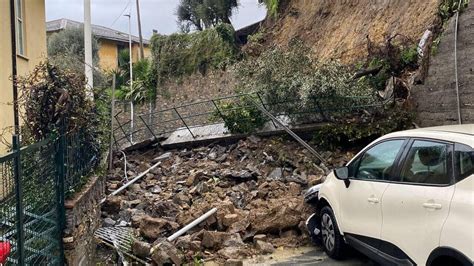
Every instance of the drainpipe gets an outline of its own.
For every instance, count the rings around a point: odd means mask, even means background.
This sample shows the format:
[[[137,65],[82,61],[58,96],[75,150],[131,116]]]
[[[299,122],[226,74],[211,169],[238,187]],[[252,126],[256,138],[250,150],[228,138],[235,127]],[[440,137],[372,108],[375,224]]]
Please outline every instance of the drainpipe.
[[[18,95],[18,89],[16,80],[17,76],[17,64],[16,29],[16,21],[15,4],[15,0],[10,0],[10,13],[11,33],[12,67],[12,78],[13,82],[12,86],[13,90],[13,98],[14,120],[14,134],[19,136],[19,128],[20,130],[19,122],[19,118]]]

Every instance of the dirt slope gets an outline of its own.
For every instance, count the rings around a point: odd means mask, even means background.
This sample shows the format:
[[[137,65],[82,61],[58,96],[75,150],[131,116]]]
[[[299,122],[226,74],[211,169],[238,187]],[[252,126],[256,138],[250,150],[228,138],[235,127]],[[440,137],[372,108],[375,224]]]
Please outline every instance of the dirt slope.
[[[313,56],[322,60],[336,58],[348,63],[353,62],[367,55],[367,36],[377,43],[383,42],[386,36],[401,34],[415,41],[419,40],[425,30],[438,24],[439,20],[437,14],[440,0],[311,0],[288,0],[287,5],[274,23],[268,23],[269,43],[279,45],[286,45],[292,39],[296,37],[301,39],[312,48]]]

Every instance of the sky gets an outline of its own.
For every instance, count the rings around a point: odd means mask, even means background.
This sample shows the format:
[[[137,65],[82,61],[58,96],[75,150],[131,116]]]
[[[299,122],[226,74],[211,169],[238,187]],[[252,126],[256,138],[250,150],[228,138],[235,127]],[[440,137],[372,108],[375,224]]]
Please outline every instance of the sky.
[[[161,34],[170,34],[179,31],[177,23],[176,11],[179,0],[140,0],[140,4],[142,31],[144,38],[150,38],[154,28]],[[122,15],[129,13],[131,7],[132,23],[132,35],[138,35],[138,30],[135,4],[136,0],[91,0],[91,8],[92,24],[113,28],[113,29],[128,33],[128,18]],[[56,19],[65,18],[83,22],[83,0],[46,0],[46,17],[47,21]],[[240,28],[261,20],[265,17],[266,11],[264,6],[259,5],[257,0],[240,0],[240,6],[231,20],[236,29]]]

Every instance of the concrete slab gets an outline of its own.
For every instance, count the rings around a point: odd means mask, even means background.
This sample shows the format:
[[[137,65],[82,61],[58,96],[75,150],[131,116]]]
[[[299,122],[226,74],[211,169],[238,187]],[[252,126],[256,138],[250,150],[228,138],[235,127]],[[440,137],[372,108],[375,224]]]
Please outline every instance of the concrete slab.
[[[231,141],[241,139],[249,135],[247,134],[231,134],[222,122],[217,124],[207,125],[190,128],[190,132],[187,128],[180,128],[170,134],[168,138],[160,143],[163,148],[174,148],[186,146],[201,145],[218,141]],[[263,136],[269,136],[283,134],[287,134],[284,130],[275,126],[272,122],[267,122],[263,128],[254,133],[254,135]],[[311,124],[292,127],[290,128],[296,132],[304,132],[311,131],[326,124],[325,122],[320,124]],[[285,125],[288,125],[288,121],[284,118],[280,118],[280,121],[283,121]]]

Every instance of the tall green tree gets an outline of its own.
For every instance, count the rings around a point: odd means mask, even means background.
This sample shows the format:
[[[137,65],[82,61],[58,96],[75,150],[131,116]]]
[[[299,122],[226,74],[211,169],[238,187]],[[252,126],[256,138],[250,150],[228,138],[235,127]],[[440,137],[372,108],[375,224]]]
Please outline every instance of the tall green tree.
[[[224,23],[231,24],[230,18],[236,8],[238,8],[239,4],[238,0],[181,0],[177,10],[178,22],[185,33],[193,29],[200,31],[206,28],[214,27],[220,23]]]
[[[78,75],[84,75],[84,33],[83,28],[67,28],[48,37],[47,49],[48,57],[51,63],[63,70],[71,71]],[[104,76],[98,71],[99,57],[98,53],[99,49],[99,45],[95,36],[92,40],[92,49],[94,73],[94,84],[99,85],[104,82]]]

